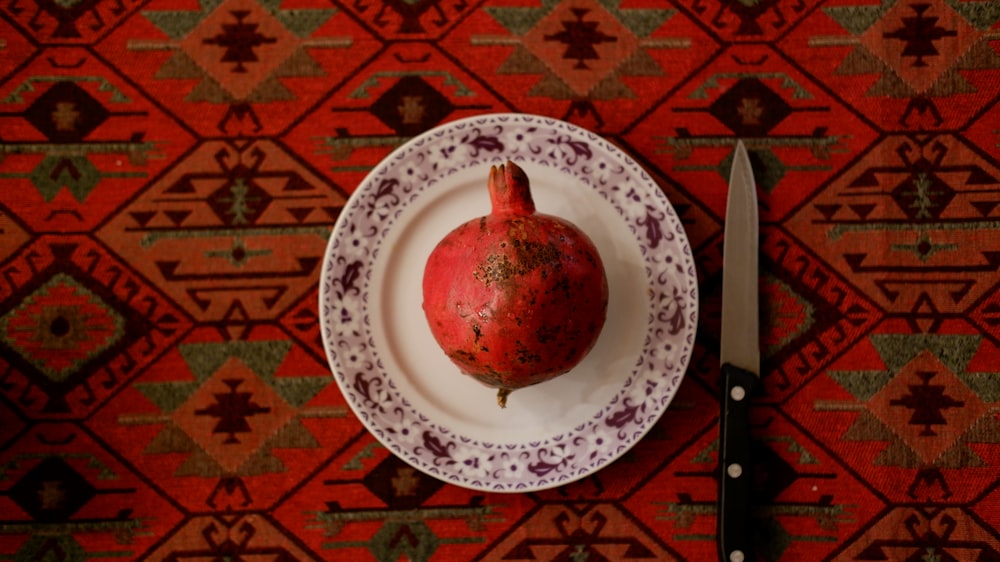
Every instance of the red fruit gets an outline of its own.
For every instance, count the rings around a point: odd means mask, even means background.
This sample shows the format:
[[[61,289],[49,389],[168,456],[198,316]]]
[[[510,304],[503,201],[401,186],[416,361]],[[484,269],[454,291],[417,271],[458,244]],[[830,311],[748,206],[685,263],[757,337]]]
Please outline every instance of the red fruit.
[[[435,340],[461,371],[498,390],[498,402],[503,408],[510,391],[552,379],[573,369],[592,348],[605,322],[609,292],[602,262],[593,242],[573,224],[557,217],[536,213],[528,178],[522,169],[508,161],[506,166],[491,167],[488,185],[492,207],[491,213],[458,226],[441,240],[428,258],[423,277],[423,308]]]

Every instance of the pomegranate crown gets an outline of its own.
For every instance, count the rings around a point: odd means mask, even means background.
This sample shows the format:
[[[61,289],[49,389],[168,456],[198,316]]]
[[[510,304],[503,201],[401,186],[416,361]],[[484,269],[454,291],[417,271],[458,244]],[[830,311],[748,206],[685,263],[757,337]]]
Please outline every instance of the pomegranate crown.
[[[504,164],[497,166],[491,166],[488,185],[493,214],[508,214],[529,215],[535,213],[535,207],[530,189],[530,184],[527,174],[518,166],[509,160]]]

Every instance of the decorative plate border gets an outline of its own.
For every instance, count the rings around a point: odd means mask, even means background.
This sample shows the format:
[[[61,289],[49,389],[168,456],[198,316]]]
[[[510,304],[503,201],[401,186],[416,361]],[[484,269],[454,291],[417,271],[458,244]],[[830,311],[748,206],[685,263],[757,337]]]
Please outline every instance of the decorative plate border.
[[[678,389],[693,350],[698,310],[697,278],[692,254],[681,222],[664,194],[646,172],[621,150],[598,135],[557,119],[524,114],[489,114],[446,123],[411,140],[384,159],[363,181],[342,211],[330,239],[322,268],[319,301],[322,340],[332,371],[349,405],[368,430],[396,455],[423,472],[463,487],[496,492],[522,492],[554,487],[577,480],[607,465],[632,447],[660,418]],[[648,325],[641,355],[616,395],[591,419],[582,420],[569,431],[527,442],[496,443],[472,439],[440,425],[424,413],[415,410],[384,367],[373,339],[369,314],[371,274],[380,246],[402,212],[415,198],[459,170],[501,163],[507,159],[554,167],[596,190],[626,223],[641,251],[650,288]]]

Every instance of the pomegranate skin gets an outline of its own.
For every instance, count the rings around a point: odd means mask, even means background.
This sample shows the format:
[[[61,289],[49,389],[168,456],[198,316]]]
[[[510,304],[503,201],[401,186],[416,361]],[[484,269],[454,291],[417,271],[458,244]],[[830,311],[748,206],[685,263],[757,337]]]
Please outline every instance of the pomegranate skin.
[[[608,285],[603,264],[594,243],[576,226],[560,218],[535,212],[527,175],[512,162],[491,169],[488,185],[492,204],[492,213],[457,226],[438,243],[427,260],[423,280],[423,308],[431,331],[438,344],[461,371],[498,390],[498,402],[503,408],[510,391],[546,381],[572,370],[593,347],[605,322],[608,303]]]

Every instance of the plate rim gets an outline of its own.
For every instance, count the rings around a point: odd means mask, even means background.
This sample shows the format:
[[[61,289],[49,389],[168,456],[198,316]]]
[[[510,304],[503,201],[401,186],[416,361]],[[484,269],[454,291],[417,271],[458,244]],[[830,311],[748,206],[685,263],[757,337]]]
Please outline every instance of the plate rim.
[[[368,432],[397,457],[420,471],[446,482],[475,490],[495,492],[517,492],[542,490],[567,484],[606,467],[634,446],[654,426],[673,400],[690,364],[699,313],[697,273],[690,242],[675,209],[661,187],[641,165],[616,144],[594,132],[557,118],[526,113],[487,113],[448,121],[413,137],[394,149],[369,171],[345,203],[331,232],[323,256],[318,294],[320,332],[327,363],[345,401]],[[675,245],[681,254],[675,268],[688,285],[681,288],[686,300],[685,327],[678,337],[684,340],[676,372],[660,371],[661,376],[675,375],[666,395],[651,416],[631,435],[616,435],[624,442],[608,455],[573,472],[556,470],[557,474],[549,479],[548,472],[538,478],[501,484],[449,473],[436,463],[432,465],[412,456],[369,415],[348,388],[345,374],[338,367],[334,347],[333,327],[336,323],[328,306],[334,282],[330,282],[339,240],[361,207],[363,198],[371,196],[371,189],[376,179],[386,176],[409,154],[436,140],[470,127],[512,123],[541,126],[553,126],[571,135],[578,135],[599,145],[604,152],[621,163],[644,186],[642,201],[653,198],[661,205],[654,210],[664,211],[663,220],[671,225],[672,245],[664,254],[671,253]],[[576,425],[570,424],[560,434],[515,444],[491,442],[457,436],[463,445],[506,454],[558,443],[575,431],[581,432],[607,413],[608,408],[615,405],[639,368],[638,364],[621,388],[593,419],[580,419]],[[382,243],[392,229],[399,226],[398,219],[409,203],[427,190],[422,188],[408,194],[408,198],[373,237],[372,254],[368,261],[368,277]],[[413,409],[423,423],[443,435],[460,433],[433,423],[430,418]],[[648,280],[652,273],[645,248],[634,230],[632,243],[639,245]],[[366,311],[364,332],[371,347],[375,347],[366,304],[362,306]],[[644,328],[647,342],[642,345],[639,358],[646,358],[653,322]],[[429,447],[442,447],[436,436],[428,437],[425,432],[423,439]],[[382,369],[389,387],[393,386],[392,374],[373,363],[370,369]],[[619,217],[627,223],[628,219],[621,209],[615,208]],[[638,406],[623,404],[633,415]],[[505,158],[500,154],[489,159],[500,162]],[[372,283],[369,277],[361,283],[366,288]],[[656,311],[655,303],[650,303],[650,311]],[[406,407],[406,396],[399,396]]]

